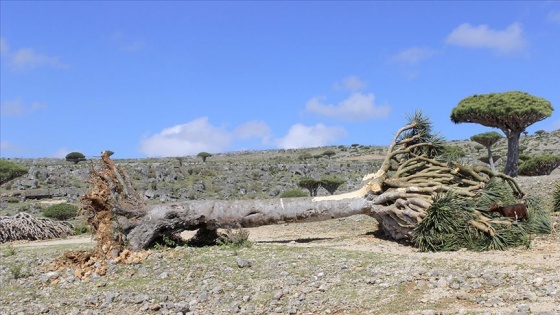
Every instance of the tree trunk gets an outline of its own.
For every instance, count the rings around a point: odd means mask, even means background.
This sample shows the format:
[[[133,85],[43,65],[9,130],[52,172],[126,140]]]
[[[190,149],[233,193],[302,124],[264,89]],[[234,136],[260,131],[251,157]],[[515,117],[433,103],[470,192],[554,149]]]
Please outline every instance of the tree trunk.
[[[134,226],[128,226],[122,231],[132,250],[136,250],[148,247],[159,236],[186,230],[197,230],[202,227],[208,229],[246,227],[255,227],[283,222],[290,223],[320,221],[360,214],[370,214],[375,206],[372,201],[361,198],[357,198],[334,201],[316,201],[310,198],[288,198],[284,199],[258,200],[199,200],[172,204],[158,205],[149,208],[146,216]]]
[[[519,142],[521,131],[512,131],[507,134],[508,144],[507,159],[505,168],[504,173],[505,174],[512,177],[517,177],[518,170],[519,148]]]
[[[487,148],[488,154],[488,156],[490,168],[494,173],[496,171],[495,168],[492,153],[491,146],[488,146]]]

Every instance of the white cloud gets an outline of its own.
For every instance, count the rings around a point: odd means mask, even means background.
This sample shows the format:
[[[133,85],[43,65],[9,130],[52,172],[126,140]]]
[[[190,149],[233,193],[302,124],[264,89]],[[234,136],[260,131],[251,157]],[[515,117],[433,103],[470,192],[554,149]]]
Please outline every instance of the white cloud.
[[[8,141],[0,141],[0,152],[22,152],[23,150],[24,149]]]
[[[53,158],[65,158],[71,151],[65,148],[61,148],[58,150],[53,154],[52,155]],[[80,151],[76,150],[74,150],[78,152]]]
[[[560,24],[560,11],[551,11],[547,14],[547,16],[546,18],[548,22],[553,23]]]
[[[2,57],[7,54],[9,50],[9,46],[6,40],[2,37],[0,37],[0,53],[2,56]]]
[[[33,103],[27,107],[19,98],[11,101],[6,101],[1,105],[0,110],[0,114],[8,116],[19,116],[24,115],[31,114],[38,110],[46,108],[48,106],[44,103],[38,102]]]
[[[464,23],[459,26],[448,35],[446,42],[449,44],[465,47],[476,48],[485,48],[497,51],[503,53],[511,53],[523,51],[526,46],[526,40],[524,37],[522,26],[520,23],[514,23],[503,30],[497,30],[491,29],[486,25],[473,26],[468,23]]]
[[[209,122],[207,117],[201,117],[186,123],[166,128],[155,134],[142,139],[140,143],[140,151],[148,157],[163,157],[176,156],[195,155],[202,151],[213,153],[217,153],[227,151],[235,141],[254,137],[260,138],[263,143],[266,143],[270,137],[270,129],[267,124],[261,121],[249,121],[239,126],[232,131],[227,130],[224,128],[214,126]]]
[[[342,127],[329,127],[319,123],[314,126],[307,126],[300,124],[296,124],[291,127],[287,135],[284,137],[275,141],[277,146],[284,149],[295,148],[315,147],[328,145],[345,137],[347,133]]]
[[[367,83],[356,76],[349,76],[345,78],[340,82],[335,82],[334,87],[335,90],[342,90],[355,91],[359,91],[363,89],[367,86]]]
[[[24,71],[42,67],[50,67],[58,69],[64,69],[69,66],[60,61],[59,57],[50,56],[45,54],[38,53],[33,48],[21,48],[12,52],[7,41],[2,37],[0,40],[0,50],[2,54],[2,57],[6,57],[9,66],[16,71]]]
[[[17,70],[28,70],[45,66],[54,68],[61,69],[67,68],[67,66],[60,61],[58,57],[54,57],[42,54],[36,52],[32,49],[28,48],[19,49],[13,53],[10,57],[10,63],[13,68]]]
[[[271,135],[271,132],[269,126],[265,122],[261,121],[250,121],[236,128],[234,132],[234,135],[239,138],[243,139],[255,137],[260,138],[263,143],[267,142]]]
[[[162,131],[146,138],[141,141],[140,147],[140,151],[148,157],[158,157],[175,156],[194,155],[203,151],[212,153],[225,151],[231,145],[232,139],[231,133],[222,128],[216,127],[210,124],[207,117],[202,117],[186,123],[163,129]]]
[[[377,106],[374,102],[374,97],[373,93],[365,94],[359,93],[354,93],[347,98],[336,105],[326,104],[322,104],[323,98],[319,97],[315,97],[308,101],[305,109],[310,112],[316,113],[322,115],[348,121],[366,120],[372,118],[387,117],[390,111],[390,106]]]
[[[401,51],[395,55],[390,58],[390,61],[397,64],[407,66],[418,64],[420,62],[429,59],[438,53],[437,51],[427,47],[413,47]]]
[[[112,39],[117,45],[120,51],[131,52],[133,52],[141,50],[145,47],[145,43],[143,40],[139,39],[132,39],[123,32],[121,31],[117,31],[119,32],[115,32],[112,36]]]

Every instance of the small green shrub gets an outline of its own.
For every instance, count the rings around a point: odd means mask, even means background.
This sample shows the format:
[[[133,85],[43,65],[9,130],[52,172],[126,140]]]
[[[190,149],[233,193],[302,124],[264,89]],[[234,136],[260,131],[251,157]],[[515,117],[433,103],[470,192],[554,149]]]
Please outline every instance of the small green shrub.
[[[9,203],[19,203],[19,199],[16,197],[9,197],[7,201]]]
[[[550,175],[550,173],[560,165],[560,156],[556,155],[544,154],[545,155],[536,156],[530,159],[523,162],[519,167],[518,174],[524,176],[535,176]]]
[[[4,256],[7,257],[16,255],[17,252],[15,248],[12,244],[9,244],[4,250]]]
[[[22,263],[9,263],[7,266],[10,272],[14,279],[16,279],[25,278],[30,276],[30,273],[26,270],[25,269]]]
[[[0,185],[25,174],[28,172],[28,168],[10,161],[4,159],[0,159]]]
[[[81,224],[74,227],[74,231],[76,235],[86,234],[90,234],[91,232],[91,230],[89,226],[85,224]]]
[[[78,208],[77,206],[67,203],[63,203],[59,204],[56,204],[49,207],[43,211],[43,215],[48,218],[52,218],[58,220],[67,220],[73,218],[77,216]]]
[[[227,229],[224,234],[220,235],[219,239],[217,240],[217,244],[221,246],[237,249],[244,247],[251,247],[252,243],[249,239],[249,231],[246,230],[240,227],[236,229]]]
[[[280,195],[280,198],[292,198],[301,197],[305,197],[309,194],[304,191],[298,189],[294,189],[292,190],[288,190],[284,192]]]

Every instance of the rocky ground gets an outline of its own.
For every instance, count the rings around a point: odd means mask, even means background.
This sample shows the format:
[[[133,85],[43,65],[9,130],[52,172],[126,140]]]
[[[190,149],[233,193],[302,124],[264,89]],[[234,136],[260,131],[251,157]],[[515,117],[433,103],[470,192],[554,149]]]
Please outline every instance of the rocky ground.
[[[223,246],[200,248],[179,247],[150,250],[146,259],[140,263],[118,264],[110,262],[107,274],[103,276],[94,274],[83,281],[76,277],[76,270],[67,268],[50,271],[46,268],[55,258],[70,250],[87,250],[95,246],[89,237],[74,238],[69,240],[10,244],[0,246],[0,314],[270,314],[560,314],[560,233],[534,237],[530,248],[522,248],[506,251],[421,253],[414,248],[385,239],[377,232],[375,220],[362,215],[316,223],[282,224],[248,229],[253,246],[238,248]],[[518,183],[536,193],[548,194],[559,177],[555,174],[545,177],[520,178]]]

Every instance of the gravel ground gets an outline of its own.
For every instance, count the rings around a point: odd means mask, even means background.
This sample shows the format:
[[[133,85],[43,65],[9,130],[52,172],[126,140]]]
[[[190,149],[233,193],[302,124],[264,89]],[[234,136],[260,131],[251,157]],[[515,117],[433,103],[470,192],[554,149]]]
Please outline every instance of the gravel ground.
[[[180,247],[171,249],[151,250],[144,262],[133,264],[110,264],[105,276],[92,275],[88,280],[80,280],[71,269],[48,271],[46,266],[66,251],[91,249],[95,245],[87,238],[75,238],[58,242],[19,243],[0,246],[0,314],[295,314],[560,314],[560,233],[534,237],[530,249],[520,248],[507,251],[422,253],[411,247],[384,239],[376,233],[376,221],[366,216],[355,216],[347,218],[313,223],[275,225],[249,229],[252,247],[238,249],[224,246],[201,248]],[[550,199],[551,189],[558,179],[558,175],[535,178],[519,178],[521,186]]]

